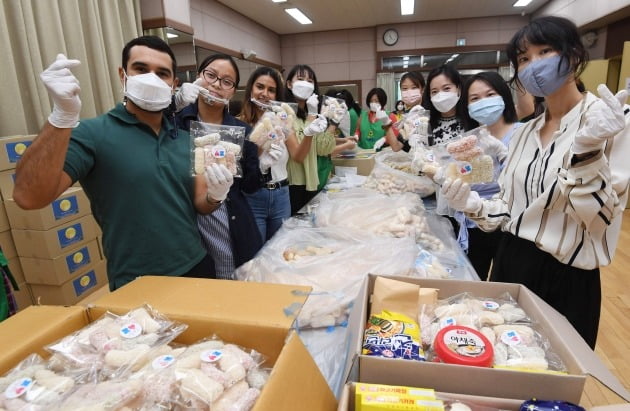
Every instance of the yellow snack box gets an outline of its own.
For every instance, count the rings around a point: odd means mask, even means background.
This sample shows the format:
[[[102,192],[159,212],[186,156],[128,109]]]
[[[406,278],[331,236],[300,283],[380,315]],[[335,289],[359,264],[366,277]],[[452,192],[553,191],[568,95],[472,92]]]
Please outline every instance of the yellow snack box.
[[[425,399],[407,395],[385,394],[365,394],[360,397],[360,402],[356,403],[360,406],[354,410],[361,411],[444,411],[444,405],[443,401],[434,399]]]

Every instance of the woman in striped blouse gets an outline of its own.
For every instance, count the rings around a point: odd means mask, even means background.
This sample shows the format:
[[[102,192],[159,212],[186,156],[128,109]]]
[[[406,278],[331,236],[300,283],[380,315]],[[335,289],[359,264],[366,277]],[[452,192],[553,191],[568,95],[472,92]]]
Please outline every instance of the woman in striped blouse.
[[[587,55],[575,25],[563,17],[545,16],[535,19],[514,35],[507,48],[507,54],[516,72],[511,81],[533,95],[544,97],[546,108],[544,112],[515,131],[509,146],[509,154],[499,179],[500,192],[491,199],[482,199],[460,180],[446,181],[441,190],[451,207],[463,211],[485,231],[500,229],[505,232],[493,264],[491,280],[524,284],[566,317],[589,345],[595,347],[600,312],[601,294],[599,267],[609,264],[615,251],[628,194],[630,162],[625,158],[630,151],[630,116],[624,104],[628,95],[624,90],[615,96],[602,84],[598,89],[600,99],[588,92],[580,93],[576,81],[587,62]]]

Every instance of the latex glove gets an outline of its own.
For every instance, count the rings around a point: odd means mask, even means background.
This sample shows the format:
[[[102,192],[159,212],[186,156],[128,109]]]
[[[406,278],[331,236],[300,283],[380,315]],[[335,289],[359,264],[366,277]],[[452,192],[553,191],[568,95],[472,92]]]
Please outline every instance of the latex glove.
[[[623,90],[614,95],[604,84],[600,84],[597,89],[600,96],[600,100],[596,101],[587,112],[584,124],[577,132],[573,144],[572,151],[576,154],[591,152],[601,149],[604,142],[618,133],[625,128],[624,104],[627,98],[627,91]]]
[[[199,95],[205,88],[201,87],[202,82],[203,84],[203,79],[199,78],[193,83],[184,83],[177,92],[174,97],[174,100],[177,113],[178,112],[197,101]]]
[[[482,201],[476,191],[471,191],[469,184],[458,178],[454,180],[448,179],[442,185],[440,193],[447,201],[450,207],[458,211],[473,213],[478,212],[482,206]]]
[[[377,121],[379,120],[381,121],[383,126],[387,126],[391,124],[392,120],[390,119],[388,114],[383,110],[380,110],[376,112],[376,116],[375,117]]]
[[[334,110],[331,114],[330,120],[335,126],[339,126],[339,125],[344,118],[348,112],[348,111],[347,107],[345,103],[342,103],[339,107]]]
[[[313,94],[306,100],[307,110],[309,115],[317,115],[318,113],[319,99],[317,94]]]
[[[507,158],[508,152],[508,148],[500,140],[493,136],[484,128],[482,128],[479,133],[480,135],[480,142],[483,147],[485,154],[489,155],[494,158],[496,158],[499,163],[503,163],[503,161]]]
[[[53,101],[53,109],[48,118],[49,123],[58,128],[73,128],[78,124],[81,107],[81,101],[79,96],[80,88],[78,79],[72,73],[70,69],[79,66],[81,61],[68,59],[62,54],[58,54],[56,60],[44,71],[39,75]]]
[[[409,110],[409,114],[419,112],[421,113],[426,111],[426,109],[421,105],[419,104],[413,107]]]
[[[213,164],[207,167],[204,174],[207,185],[207,197],[216,201],[221,201],[225,200],[230,188],[233,183],[233,174],[223,165]]]
[[[374,144],[373,148],[378,151],[378,150],[382,149],[383,145],[387,142],[386,141],[385,137],[381,137],[383,138],[378,139]]]
[[[268,169],[272,167],[280,158],[287,149],[284,144],[280,144],[272,143],[268,151],[263,153],[259,158],[260,168],[261,172],[266,173]]]
[[[321,133],[325,131],[328,125],[325,117],[318,114],[316,119],[315,119],[308,125],[304,128],[303,132],[305,136],[313,136]]]

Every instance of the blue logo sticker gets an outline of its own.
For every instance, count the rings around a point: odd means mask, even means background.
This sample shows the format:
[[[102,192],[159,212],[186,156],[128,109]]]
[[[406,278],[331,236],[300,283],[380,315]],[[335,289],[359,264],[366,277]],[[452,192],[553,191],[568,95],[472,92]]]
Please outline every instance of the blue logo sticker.
[[[79,210],[77,197],[73,195],[69,197],[61,199],[55,200],[52,204],[53,214],[56,220],[64,218],[68,216],[78,214]]]
[[[89,251],[87,246],[71,254],[66,256],[66,260],[67,266],[69,273],[73,273],[78,269],[85,266],[91,262]]]
[[[83,232],[81,223],[78,223],[71,226],[64,228],[58,230],[57,233],[59,244],[61,248],[64,248],[75,243],[79,242],[83,240]]]
[[[31,145],[32,141],[24,141],[22,142],[15,142],[6,144],[6,149],[8,158],[10,163],[16,163],[23,155],[26,149]]]
[[[92,288],[97,284],[96,275],[93,269],[87,273],[73,280],[73,285],[76,297],[81,295],[91,288]]]

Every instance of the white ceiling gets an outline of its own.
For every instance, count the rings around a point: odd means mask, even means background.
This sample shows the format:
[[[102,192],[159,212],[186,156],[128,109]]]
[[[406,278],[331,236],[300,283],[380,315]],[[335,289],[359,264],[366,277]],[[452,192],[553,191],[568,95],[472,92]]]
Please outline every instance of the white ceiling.
[[[400,16],[400,0],[290,0],[284,3],[274,3],[270,0],[217,0],[222,4],[253,20],[278,34],[289,34],[366,27],[424,21],[523,14],[532,14],[549,0],[534,0],[526,7],[517,9],[512,6],[517,0],[415,0],[414,15]],[[314,22],[309,25],[301,25],[285,12],[283,9],[297,7]]]

